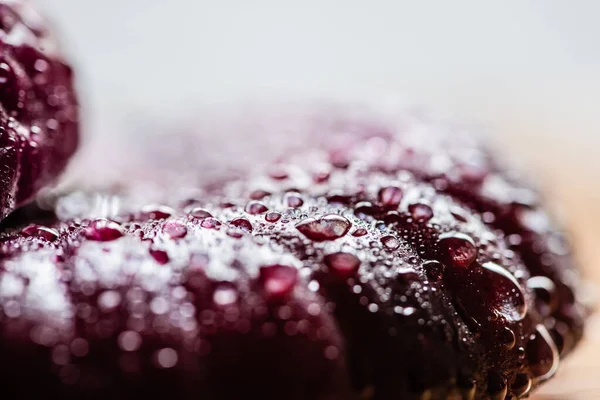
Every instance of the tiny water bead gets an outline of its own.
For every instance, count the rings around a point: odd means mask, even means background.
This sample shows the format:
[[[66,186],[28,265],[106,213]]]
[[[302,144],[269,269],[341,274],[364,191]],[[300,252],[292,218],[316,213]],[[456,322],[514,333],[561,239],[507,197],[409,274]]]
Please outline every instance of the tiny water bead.
[[[467,268],[476,260],[478,251],[473,239],[468,235],[457,232],[450,232],[439,235],[439,249],[444,261],[447,261],[451,265],[460,268]]]
[[[389,208],[396,208],[400,203],[402,199],[403,195],[403,190],[396,186],[389,186],[383,188],[379,190],[378,195],[378,199],[382,206]]]
[[[355,255],[350,253],[340,252],[336,252],[338,253],[329,254],[324,257],[324,261],[327,266],[337,275],[341,277],[349,277],[354,275],[358,271],[360,264],[360,259]]]
[[[283,299],[292,293],[298,280],[298,272],[297,268],[289,266],[276,264],[277,265],[264,266],[260,268],[260,280],[262,283],[262,287],[269,298],[278,300]]]
[[[428,205],[424,203],[413,203],[408,206],[408,210],[414,221],[420,223],[429,221],[434,215],[432,208]]]
[[[24,228],[20,231],[26,236],[34,237],[38,237],[44,239],[48,241],[53,241],[59,238],[59,232],[55,229],[42,226],[34,224],[31,224]]]
[[[251,201],[246,205],[245,210],[246,212],[252,215],[256,215],[264,213],[268,211],[268,210],[267,206],[263,203],[259,201]]]
[[[307,218],[296,225],[296,229],[309,239],[318,242],[335,240],[341,238],[348,232],[351,227],[351,223],[344,217],[336,214],[330,214],[319,218]]]
[[[113,221],[101,219],[92,222],[84,231],[84,234],[87,239],[95,241],[106,242],[115,240],[121,238],[124,234],[119,224]]]

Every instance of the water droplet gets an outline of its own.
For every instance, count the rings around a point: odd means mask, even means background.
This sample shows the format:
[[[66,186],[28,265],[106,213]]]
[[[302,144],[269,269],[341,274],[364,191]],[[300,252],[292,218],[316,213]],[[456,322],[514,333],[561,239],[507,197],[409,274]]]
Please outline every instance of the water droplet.
[[[352,232],[352,236],[356,237],[360,237],[364,236],[368,233],[366,229],[362,228],[359,228]]]
[[[156,364],[161,368],[165,368],[166,369],[174,367],[178,361],[178,354],[174,349],[170,348],[163,348],[155,353]]]
[[[491,371],[488,376],[488,386],[487,390],[491,400],[505,400],[507,393],[507,385],[506,378],[498,372]]]
[[[169,207],[161,205],[150,205],[142,207],[141,211],[145,218],[153,220],[165,219],[169,217],[175,213],[173,209]]]
[[[304,203],[303,199],[297,194],[291,193],[293,194],[287,194],[285,198],[286,203],[288,207],[295,208],[301,207]]]
[[[34,224],[32,224],[24,228],[20,231],[26,236],[32,236],[42,238],[48,241],[53,241],[59,238],[59,233],[54,229]]]
[[[233,219],[230,223],[230,225],[235,227],[247,233],[251,233],[253,229],[252,224],[247,219],[243,218],[235,218],[237,219]]]
[[[554,282],[548,278],[543,276],[536,276],[528,279],[527,282],[527,286],[534,292],[536,308],[543,318],[552,314],[558,305],[558,299]]]
[[[211,217],[207,217],[209,218],[204,218],[201,223],[201,227],[208,229],[214,229],[218,230],[222,224],[221,223],[221,222]]]
[[[466,212],[466,211],[461,208],[456,207],[452,207],[450,211],[451,214],[457,222],[466,223],[468,220],[468,216]]]
[[[336,360],[339,356],[339,349],[335,346],[334,346],[330,345],[332,346],[327,346],[324,353],[326,358],[330,360]]]
[[[324,183],[328,181],[330,177],[330,171],[326,170],[322,171],[316,172],[313,175],[313,181],[318,184]]]
[[[391,251],[398,249],[400,245],[400,242],[396,237],[389,235],[381,238],[381,242],[386,248],[387,249]]]
[[[438,282],[443,278],[444,274],[445,266],[441,262],[434,260],[426,261],[423,263],[423,267],[429,279],[433,282]]]
[[[272,223],[276,222],[281,218],[281,214],[279,212],[273,211],[269,211],[265,216],[265,220]]]
[[[345,278],[354,275],[358,271],[360,264],[360,259],[355,255],[350,253],[340,252],[327,255],[324,258],[325,264],[333,271],[338,275]]]
[[[261,200],[267,196],[268,196],[272,193],[262,190],[254,190],[249,194],[249,198],[252,200]]]
[[[342,237],[349,231],[351,224],[347,219],[342,216],[334,214],[330,214],[317,219],[313,218],[306,219],[295,226],[303,235],[314,241],[328,241],[337,239]]]
[[[189,215],[193,216],[194,218],[201,219],[212,217],[212,214],[205,210],[205,209],[198,207],[192,209],[189,213]]]
[[[118,339],[119,347],[123,350],[129,352],[137,351],[141,347],[142,341],[142,337],[138,332],[132,331],[124,331],[119,335]]]
[[[113,311],[120,305],[121,301],[121,296],[119,292],[113,290],[109,290],[103,292],[98,298],[97,302],[100,309],[104,312],[109,312]]]
[[[525,317],[527,310],[527,306],[523,290],[519,283],[510,272],[498,265],[492,262],[487,262],[482,265],[485,277],[489,283],[489,305],[494,311],[510,321],[520,321]],[[483,291],[485,287],[482,283],[481,290]]]
[[[532,381],[528,374],[524,373],[518,373],[515,377],[513,384],[511,386],[511,391],[515,396],[520,397],[526,395],[530,390],[532,386]]]
[[[404,285],[408,285],[413,282],[417,281],[420,277],[419,276],[414,270],[406,268],[398,268],[396,277],[396,281],[401,284]]]
[[[461,179],[466,182],[472,184],[481,184],[488,175],[489,171],[485,165],[481,164],[461,164],[457,166],[457,170]]]
[[[172,239],[179,239],[185,237],[187,234],[187,228],[182,223],[175,221],[171,221],[164,224],[162,230],[163,233]]]
[[[263,203],[259,201],[250,201],[246,206],[245,211],[250,214],[255,215],[261,214],[267,212],[268,210],[267,206]]]
[[[378,195],[379,201],[384,207],[389,208],[396,208],[400,203],[402,199],[403,195],[403,191],[399,187],[395,186],[388,186],[390,187],[385,187],[379,190]]]
[[[71,351],[72,354],[77,357],[83,357],[87,355],[89,351],[89,345],[88,341],[82,338],[75,338],[71,343],[70,347]]]
[[[238,298],[237,290],[230,284],[224,283],[218,286],[215,290],[213,294],[213,300],[217,305],[222,306],[228,306],[236,302]]]
[[[516,338],[514,333],[510,328],[506,327],[505,327],[500,330],[499,335],[499,343],[501,343],[505,348],[509,350],[513,348],[515,346],[516,342]]]
[[[167,252],[163,250],[155,249],[150,249],[149,252],[156,262],[162,265],[167,264],[169,261],[169,257]]]
[[[559,361],[558,351],[549,333],[543,325],[537,325],[535,333],[530,336],[526,349],[526,353],[531,373],[536,379],[543,380],[548,379],[554,375],[558,367]]]
[[[288,174],[285,165],[277,164],[273,164],[275,165],[271,165],[268,169],[268,173],[269,177],[275,180],[283,180],[287,179],[289,175]]]
[[[419,222],[426,222],[430,220],[433,216],[433,212],[432,208],[428,205],[423,203],[416,203],[409,205],[408,209],[414,221]]]
[[[357,217],[363,220],[372,220],[373,216],[376,212],[376,210],[372,203],[364,201],[365,202],[360,202],[355,205],[355,210],[354,212]]]
[[[106,242],[115,240],[123,236],[123,233],[119,224],[115,222],[103,219],[95,221],[83,231],[86,238],[90,240],[97,241]]]
[[[403,307],[401,313],[404,316],[409,317],[413,315],[417,312],[417,309],[413,307]]]
[[[441,234],[439,240],[439,247],[441,254],[445,261],[456,267],[463,268],[467,268],[477,259],[477,248],[472,238],[466,234],[455,232],[448,233]]]
[[[281,299],[286,297],[292,293],[297,282],[298,276],[298,270],[294,267],[276,264],[277,265],[265,266],[261,267],[260,272],[260,278],[265,292],[269,298],[276,299]]]

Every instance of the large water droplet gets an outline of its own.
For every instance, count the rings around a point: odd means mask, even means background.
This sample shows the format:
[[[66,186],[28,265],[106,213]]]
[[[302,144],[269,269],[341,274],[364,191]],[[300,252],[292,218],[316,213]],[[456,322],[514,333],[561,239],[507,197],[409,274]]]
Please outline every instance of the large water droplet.
[[[530,390],[532,385],[532,381],[528,374],[524,373],[520,373],[516,375],[516,376],[514,381],[511,386],[511,390],[513,394],[519,397],[526,395]]]
[[[529,367],[534,377],[539,380],[546,380],[553,376],[558,368],[559,362],[559,356],[558,351],[549,333],[543,325],[537,325],[535,333],[532,334],[527,345],[526,350],[527,359],[529,363]]]
[[[502,267],[492,262],[487,262],[482,265],[484,271],[484,275],[490,283],[489,304],[492,309],[498,314],[510,321],[519,321],[523,319],[527,311],[527,306],[523,290],[514,276],[508,271]]]
[[[317,219],[313,218],[305,219],[296,225],[297,229],[308,238],[314,241],[328,241],[337,239],[342,237],[347,233],[351,226],[351,224],[347,219],[342,216],[334,214],[330,214]]]
[[[507,385],[506,378],[498,372],[491,371],[488,376],[488,386],[487,390],[491,400],[505,400],[507,393]]]
[[[357,228],[353,233],[352,231],[352,236],[356,237],[360,237],[364,236],[368,233],[366,229],[362,228]]]
[[[341,252],[337,252],[332,254],[326,255],[324,259],[326,265],[334,272],[339,276],[344,277],[348,277],[354,275],[358,271],[360,264],[360,259],[356,255],[349,253]]]
[[[477,248],[472,238],[465,234],[457,232],[451,232],[442,234],[441,233],[439,240],[439,248],[443,259],[451,265],[461,268],[467,268],[477,259]]]
[[[527,280],[527,286],[534,292],[536,308],[542,317],[550,316],[558,304],[558,299],[554,282],[545,276],[535,276]]]

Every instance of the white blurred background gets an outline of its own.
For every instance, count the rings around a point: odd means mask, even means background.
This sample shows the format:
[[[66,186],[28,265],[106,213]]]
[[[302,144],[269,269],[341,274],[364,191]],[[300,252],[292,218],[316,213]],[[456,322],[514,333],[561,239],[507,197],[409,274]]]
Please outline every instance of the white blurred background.
[[[511,0],[493,1],[471,0],[315,0],[293,1],[271,0],[101,0],[36,0],[57,23],[77,66],[89,135],[120,133],[120,121],[129,114],[155,110],[168,113],[182,106],[268,96],[366,99],[400,97],[434,110],[491,127],[513,155],[525,161],[562,204],[579,244],[581,259],[590,276],[600,278],[600,268],[594,268],[600,259],[599,207],[600,189],[600,32],[600,2],[593,0]],[[600,399],[596,378],[581,382],[581,378],[600,369],[600,339],[594,348],[556,383],[548,387],[544,400]]]
[[[58,24],[77,64],[80,80],[86,92],[84,104],[90,112],[88,122],[93,125],[133,108],[170,107],[197,102],[217,102],[241,97],[315,95],[352,98],[400,96],[444,113],[451,112],[467,120],[476,120],[496,129],[504,137],[518,140],[512,147],[545,169],[562,175],[557,162],[562,156],[575,157],[583,173],[600,171],[600,157],[595,157],[600,138],[600,27],[596,22],[600,12],[600,1],[511,0],[495,1],[467,0],[306,0],[301,2],[273,0],[167,0],[105,0],[96,2],[76,0],[37,0]],[[543,146],[531,152],[530,144],[541,140]]]

